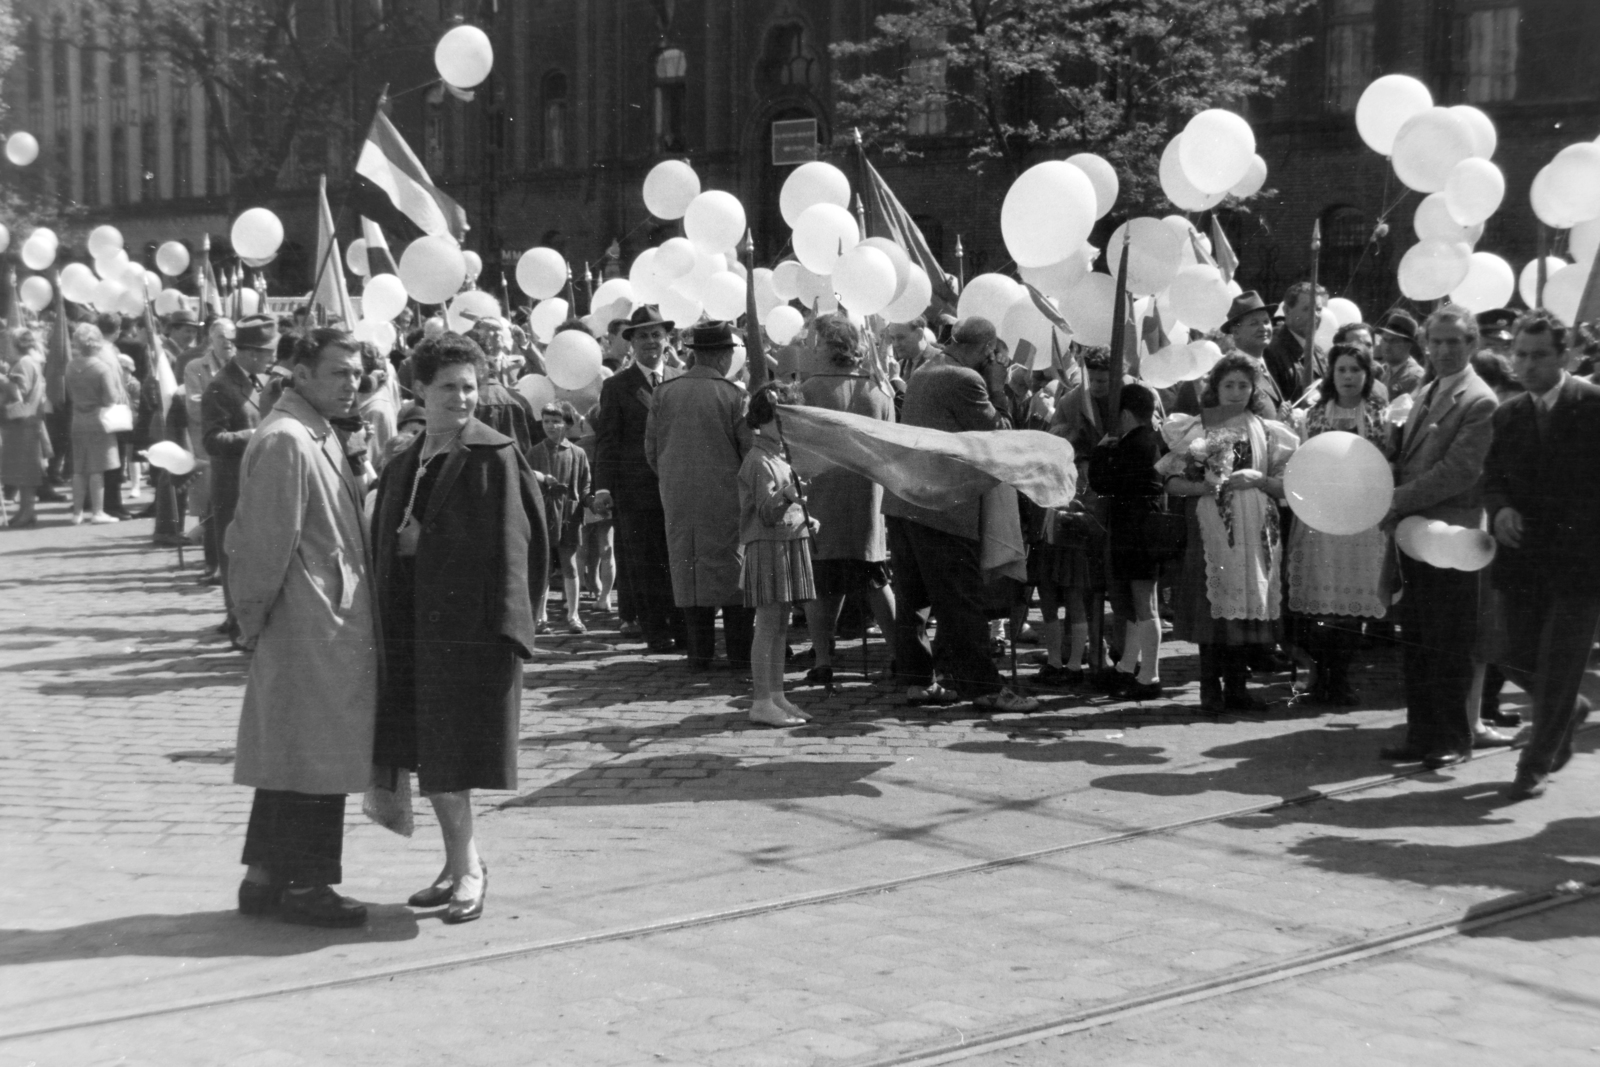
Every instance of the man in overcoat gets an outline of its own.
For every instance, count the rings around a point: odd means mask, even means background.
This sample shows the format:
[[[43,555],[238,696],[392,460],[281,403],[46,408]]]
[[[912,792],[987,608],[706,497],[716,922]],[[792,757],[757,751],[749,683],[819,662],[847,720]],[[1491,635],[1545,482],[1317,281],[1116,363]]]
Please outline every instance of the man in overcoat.
[[[1550,774],[1563,768],[1573,754],[1573,733],[1589,715],[1590,702],[1579,694],[1600,613],[1600,561],[1594,552],[1596,531],[1600,529],[1600,389],[1566,372],[1566,327],[1545,310],[1524,313],[1513,327],[1513,369],[1527,391],[1504,403],[1494,414],[1494,437],[1485,466],[1484,497],[1492,531],[1499,545],[1492,576],[1502,596],[1509,646],[1505,673],[1533,697],[1533,729],[1507,797],[1519,801],[1543,794]]]
[[[1492,420],[1497,401],[1494,393],[1469,364],[1477,342],[1477,322],[1471,312],[1457,305],[1444,305],[1429,316],[1424,327],[1429,359],[1436,378],[1418,392],[1407,424],[1399,431],[1395,462],[1396,487],[1387,523],[1415,515],[1469,528],[1478,528],[1484,515],[1479,483],[1493,434]],[[1479,611],[1479,574],[1431,565],[1403,554],[1400,561],[1404,590],[1398,613],[1404,636],[1407,730],[1404,742],[1381,750],[1381,758],[1401,762],[1421,762],[1432,770],[1458,764],[1471,757],[1472,732],[1466,706]]]
[[[1280,394],[1290,406],[1326,373],[1326,351],[1315,343],[1316,324],[1326,312],[1328,292],[1322,287],[1305,280],[1290,286],[1283,300],[1284,321],[1275,331],[1262,356]]]
[[[276,354],[277,328],[275,318],[258,314],[240,321],[236,327],[236,347],[231,359],[205,388],[201,401],[202,443],[211,460],[211,524],[217,538],[224,538],[236,511],[243,454],[262,417],[262,375],[270,366]],[[223,631],[234,637],[238,630],[227,585],[229,561],[225,553],[219,558],[227,612]]]
[[[737,669],[749,667],[754,614],[744,606],[739,582],[742,559],[738,474],[753,437],[744,417],[748,403],[742,391],[726,378],[734,353],[733,326],[726,321],[696,325],[685,344],[694,354],[694,366],[656,390],[644,440],[645,458],[658,477],[666,527],[674,602],[686,614],[689,667],[694,670],[708,670],[714,657],[715,614],[721,607],[729,662]]]
[[[321,926],[351,926],[365,922],[366,909],[329,888],[342,880],[342,837],[346,794],[365,791],[371,780],[377,693],[377,631],[369,572],[369,537],[362,509],[362,490],[330,421],[354,413],[363,369],[358,342],[341,330],[315,329],[296,345],[293,388],[285,392],[245,447],[239,501],[225,546],[230,558],[229,581],[242,644],[254,650],[239,725],[234,781],[256,789],[242,857],[248,871],[239,891],[239,908],[245,914],[275,914],[289,922]]]
[[[663,365],[666,340],[675,323],[662,319],[655,305],[640,305],[622,332],[632,346],[635,362],[603,382],[597,412],[590,418],[596,434],[596,465],[594,475],[597,502],[615,508],[618,564],[626,572],[634,608],[650,652],[669,652],[682,643],[683,617],[674,605],[665,520],[658,478],[645,456],[645,433],[656,388],[673,375]]]

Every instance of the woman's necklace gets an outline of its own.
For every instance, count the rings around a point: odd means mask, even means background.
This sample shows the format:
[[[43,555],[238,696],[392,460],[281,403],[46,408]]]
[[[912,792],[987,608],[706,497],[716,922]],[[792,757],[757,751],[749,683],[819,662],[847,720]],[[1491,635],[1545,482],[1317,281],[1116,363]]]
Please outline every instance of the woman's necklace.
[[[438,432],[425,432],[425,438],[450,434],[452,439],[435,452],[427,453],[427,444],[432,443],[424,439],[424,453],[418,464],[400,526],[396,529],[400,539],[400,555],[414,555],[421,527],[415,519],[414,510],[421,483],[433,458],[449,450],[451,443],[462,431],[458,429]]]

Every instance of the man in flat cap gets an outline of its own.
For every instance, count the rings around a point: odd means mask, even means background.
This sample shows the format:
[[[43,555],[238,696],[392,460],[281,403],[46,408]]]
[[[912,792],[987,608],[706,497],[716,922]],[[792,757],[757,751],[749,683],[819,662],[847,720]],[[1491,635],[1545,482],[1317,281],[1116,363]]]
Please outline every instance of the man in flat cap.
[[[236,323],[233,356],[206,386],[201,399],[201,441],[211,460],[210,524],[212,533],[220,546],[237,507],[243,454],[262,417],[262,376],[275,361],[278,339],[276,320],[266,315],[253,315]],[[228,557],[224,551],[220,557],[227,617],[222,628],[232,638],[237,640],[238,628],[227,583]]]
[[[1423,383],[1425,376],[1424,368],[1417,358],[1420,353],[1419,328],[1415,319],[1405,311],[1394,311],[1385,316],[1377,326],[1377,360],[1380,370],[1380,378],[1387,389],[1391,400],[1416,391]]]

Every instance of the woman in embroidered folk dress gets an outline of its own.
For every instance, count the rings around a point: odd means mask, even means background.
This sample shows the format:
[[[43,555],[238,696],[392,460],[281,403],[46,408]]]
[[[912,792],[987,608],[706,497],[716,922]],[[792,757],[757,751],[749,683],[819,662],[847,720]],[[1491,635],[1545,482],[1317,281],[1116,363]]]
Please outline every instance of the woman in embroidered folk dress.
[[[1206,711],[1259,709],[1259,703],[1246,692],[1249,656],[1254,647],[1274,644],[1281,611],[1281,541],[1277,504],[1283,497],[1282,474],[1298,442],[1293,432],[1281,423],[1260,418],[1250,411],[1262,373],[1255,361],[1242,353],[1225,356],[1212,369],[1202,396],[1199,416],[1173,415],[1162,429],[1171,450],[1157,465],[1169,493],[1186,498],[1189,529],[1181,580],[1175,594],[1175,636],[1199,643],[1201,656],[1201,706]]]
[[[1349,680],[1349,666],[1359,639],[1362,618],[1384,619],[1392,592],[1386,572],[1389,535],[1377,527],[1352,535],[1326,534],[1297,521],[1291,534],[1288,558],[1289,608],[1296,616],[1297,643],[1309,651],[1316,667],[1309,693],[1311,701],[1350,707],[1359,702]],[[1328,357],[1328,370],[1320,386],[1320,400],[1306,416],[1301,441],[1331,430],[1353,433],[1384,449],[1388,428],[1383,400],[1374,395],[1375,376],[1371,356],[1355,345],[1335,344]]]
[[[377,594],[382,615],[383,657],[374,757],[377,768],[416,770],[420,791],[430,797],[445,841],[445,866],[432,885],[409,898],[418,908],[446,905],[445,922],[466,922],[482,915],[488,876],[474,840],[471,789],[515,790],[522,668],[534,645],[533,605],[542,595],[548,569],[546,525],[540,492],[514,441],[473,418],[484,355],[471,340],[449,333],[424,342],[412,355],[414,389],[424,403],[425,431],[383,469],[374,509],[373,532]]]

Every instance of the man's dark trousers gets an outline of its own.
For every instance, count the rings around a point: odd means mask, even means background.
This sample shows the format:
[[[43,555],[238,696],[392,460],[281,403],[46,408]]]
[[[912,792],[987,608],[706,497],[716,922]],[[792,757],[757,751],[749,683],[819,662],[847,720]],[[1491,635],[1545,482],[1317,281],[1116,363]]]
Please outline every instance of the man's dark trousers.
[[[948,681],[961,696],[969,698],[1000,690],[1005,684],[991,657],[979,557],[979,543],[899,517],[891,516],[886,519],[890,554],[894,561],[893,584],[896,599],[895,652],[898,672],[915,685],[927,685],[934,680],[935,656],[948,673]],[[936,650],[930,647],[918,613],[929,606],[937,623]]]
[[[1532,588],[1502,589],[1502,602],[1509,639],[1508,662],[1502,665],[1505,674],[1533,697],[1533,721],[1531,735],[1519,761],[1519,767],[1540,775],[1550,774],[1555,756],[1570,743],[1577,721],[1577,701],[1600,618],[1600,597],[1553,588],[1554,581],[1543,582]]]
[[[1400,561],[1405,585],[1399,613],[1403,631],[1405,684],[1407,703],[1407,746],[1424,755],[1444,754],[1471,755],[1472,733],[1465,702],[1470,687],[1479,605],[1479,573],[1434,567],[1403,555]]]
[[[673,599],[670,566],[664,513],[661,509],[617,508],[617,553],[620,563],[628,572],[633,604],[646,641],[679,638],[683,628],[682,619]]]
[[[276,790],[257,789],[254,796],[241,863],[264,868],[275,883],[308,886],[337,884],[342,881],[342,849],[346,795],[342,794],[318,795]]]

